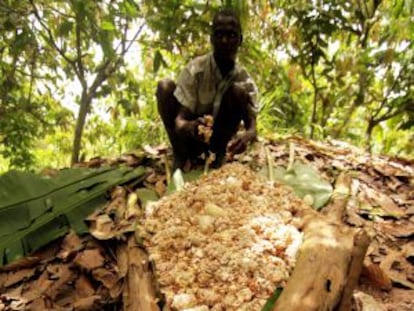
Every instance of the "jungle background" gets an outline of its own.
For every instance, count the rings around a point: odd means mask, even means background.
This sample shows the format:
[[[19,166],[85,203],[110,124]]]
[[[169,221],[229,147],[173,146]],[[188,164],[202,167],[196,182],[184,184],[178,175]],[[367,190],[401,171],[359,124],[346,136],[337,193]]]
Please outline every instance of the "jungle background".
[[[244,42],[238,57],[256,81],[260,92],[260,109],[258,117],[259,135],[273,137],[286,134],[294,134],[317,140],[335,139],[349,142],[373,152],[408,157],[414,156],[414,44],[414,3],[409,0],[378,0],[246,1],[206,1],[112,0],[96,1],[2,0],[0,8],[0,173],[13,168],[35,171],[45,167],[63,167],[94,156],[115,156],[137,149],[146,144],[166,143],[166,136],[157,113],[154,93],[157,80],[166,77],[174,78],[189,59],[209,51],[209,25],[215,10],[222,6],[232,6],[240,12],[244,31]]]

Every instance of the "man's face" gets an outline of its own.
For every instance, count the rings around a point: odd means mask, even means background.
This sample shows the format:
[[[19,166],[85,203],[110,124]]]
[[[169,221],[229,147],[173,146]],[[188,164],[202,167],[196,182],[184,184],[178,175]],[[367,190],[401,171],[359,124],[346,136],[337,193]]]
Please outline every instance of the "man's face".
[[[228,16],[219,16],[213,28],[213,32],[211,36],[211,43],[212,43],[215,55],[219,57],[222,61],[230,60],[234,61],[236,57],[238,49],[241,44],[242,38],[237,22],[234,17]]]

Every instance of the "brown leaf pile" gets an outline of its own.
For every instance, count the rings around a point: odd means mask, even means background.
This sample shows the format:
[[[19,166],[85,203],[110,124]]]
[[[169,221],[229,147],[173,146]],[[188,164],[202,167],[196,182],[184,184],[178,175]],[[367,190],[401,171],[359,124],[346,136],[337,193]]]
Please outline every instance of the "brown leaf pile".
[[[115,258],[104,247],[89,236],[81,237],[72,232],[62,240],[33,255],[28,262],[21,261],[5,268],[0,273],[0,310],[102,310],[104,305],[115,305],[122,290],[122,283],[118,271]]]
[[[238,156],[235,160],[245,164],[258,171],[267,168],[269,157],[274,166],[287,166],[292,152],[295,159],[312,166],[333,184],[341,171],[345,171],[352,176],[352,191],[344,224],[356,227],[364,227],[373,239],[365,259],[365,266],[360,281],[359,291],[355,296],[354,310],[368,311],[370,307],[379,310],[414,311],[414,265],[414,161],[410,160],[370,155],[360,149],[337,141],[315,142],[296,137],[289,137],[279,141],[262,140],[245,153]],[[0,270],[0,310],[90,310],[121,309],[128,296],[126,287],[133,286],[133,279],[126,283],[131,263],[128,255],[130,238],[140,212],[136,207],[136,197],[129,197],[136,187],[144,186],[154,190],[161,196],[165,193],[170,159],[164,146],[159,148],[146,146],[142,152],[111,159],[96,158],[78,165],[88,167],[125,164],[132,166],[145,165],[148,171],[148,176],[144,184],[134,185],[117,190],[121,196],[112,196],[111,201],[104,210],[89,217],[92,237],[76,237],[72,234],[46,248],[40,252]],[[132,249],[139,252],[139,248],[135,245]]]
[[[88,217],[91,235],[80,237],[72,232],[66,235],[63,239],[59,240],[30,256],[0,269],[0,310],[111,310],[118,309],[121,305],[122,297],[128,289],[127,276],[131,263],[127,256],[133,247],[129,241],[126,247],[129,233],[135,231],[135,223],[141,212],[135,193],[128,194],[126,188],[116,187],[111,194],[111,199],[105,207]]]

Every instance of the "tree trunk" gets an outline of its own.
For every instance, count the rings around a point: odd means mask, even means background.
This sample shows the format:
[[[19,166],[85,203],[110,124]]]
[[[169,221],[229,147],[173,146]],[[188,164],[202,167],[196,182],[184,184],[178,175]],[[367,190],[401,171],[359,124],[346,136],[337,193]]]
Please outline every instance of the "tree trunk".
[[[319,94],[319,90],[317,84],[317,80],[316,80],[314,64],[312,64],[312,81],[311,81],[314,91],[313,103],[312,108],[311,122],[310,127],[311,125],[310,132],[310,137],[311,139],[314,138],[314,130],[316,125],[317,119],[317,101]]]
[[[377,124],[377,123],[374,122],[373,119],[369,119],[368,124],[365,135],[365,144],[366,148],[365,148],[367,152],[371,153],[372,145],[371,146],[372,134],[373,130]]]
[[[359,89],[355,99],[347,110],[342,122],[333,133],[333,137],[335,138],[339,138],[343,131],[346,126],[349,126],[350,123],[355,111],[357,110],[357,108],[363,105],[365,101],[365,91],[367,87],[367,76],[365,72],[361,71],[359,73],[358,83],[358,87]]]
[[[81,147],[81,143],[83,131],[85,124],[86,119],[89,109],[91,101],[91,97],[87,96],[87,91],[84,89],[81,96],[80,107],[77,120],[76,125],[74,136],[72,154],[71,163],[72,165],[78,162],[79,160],[79,156]]]

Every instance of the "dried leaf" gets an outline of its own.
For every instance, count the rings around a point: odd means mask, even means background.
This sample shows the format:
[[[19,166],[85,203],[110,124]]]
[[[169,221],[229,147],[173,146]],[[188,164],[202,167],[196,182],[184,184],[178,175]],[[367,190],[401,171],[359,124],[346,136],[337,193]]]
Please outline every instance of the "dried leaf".
[[[138,202],[138,195],[134,192],[129,194],[127,202],[127,207],[125,217],[126,220],[128,220],[139,217],[142,213],[142,211],[139,207]]]
[[[409,259],[414,259],[414,243],[412,240],[411,242],[405,245],[404,248],[403,252],[406,258]]]
[[[406,210],[406,214],[409,215],[414,215],[414,201],[413,201],[408,205],[412,205]]]
[[[94,309],[93,306],[94,308],[95,303],[101,299],[101,296],[97,295],[93,295],[95,296],[91,296],[79,299],[78,300],[74,302],[73,306],[75,310],[80,310],[78,311],[84,310],[86,311]]]
[[[29,268],[33,267],[41,261],[40,257],[29,256],[31,257],[24,257],[17,260],[3,267],[0,267],[0,271],[16,271],[22,269]],[[0,288],[1,286],[1,281],[0,283]]]
[[[4,287],[4,283],[6,282],[7,277],[7,273],[5,272],[0,272],[0,290]]]
[[[47,288],[46,293],[52,300],[56,298],[63,289],[64,285],[68,284],[68,283],[76,278],[76,275],[74,271],[70,269],[70,265],[68,264],[59,264],[58,266],[57,264],[57,269],[55,274],[49,277],[49,278],[54,279],[53,283]]]
[[[57,305],[63,307],[71,307],[76,298],[76,294],[71,283],[73,282],[71,281],[66,284],[60,285],[62,286],[57,289],[57,295],[53,298],[53,302]]]
[[[145,179],[145,182],[151,184],[155,184],[160,178],[160,176],[156,174],[156,172],[152,169]]]
[[[31,277],[34,275],[36,269],[34,268],[30,268],[28,269],[24,269],[14,272],[12,272],[8,273],[7,277],[4,284],[5,287],[9,287],[13,285]]]
[[[92,222],[90,228],[90,234],[96,238],[96,239],[103,240],[107,240],[113,238],[115,234],[114,229],[115,225],[111,218],[108,215],[105,214],[98,216],[95,221]]]
[[[50,279],[49,278],[49,273],[45,270],[41,275],[35,282],[31,283],[28,289],[24,294],[24,297],[29,301],[35,300],[42,296],[54,283],[54,281]]]
[[[140,165],[143,159],[134,154],[123,154],[120,159],[121,161],[126,163],[129,166],[134,167]]]
[[[354,297],[356,307],[356,311],[386,311],[386,308],[382,305],[377,302],[373,297],[367,294],[360,291],[356,291],[358,292],[355,292]]]
[[[163,180],[158,180],[155,185],[155,190],[160,197],[164,195],[166,192],[167,188]]]
[[[158,156],[160,152],[159,153],[159,149],[153,147],[147,144],[148,145],[144,145],[143,148],[145,152],[153,156]]]
[[[78,299],[85,298],[91,296],[95,293],[95,290],[92,285],[88,278],[83,274],[76,280],[75,285],[76,298]]]
[[[396,237],[402,238],[406,238],[410,237],[414,235],[414,225],[412,222],[408,221],[403,221],[399,222],[392,222],[382,223],[380,226],[382,230],[383,231]]]
[[[35,311],[40,311],[47,310],[49,309],[46,302],[46,298],[44,297],[38,297],[28,306],[30,310]]]
[[[125,244],[121,244],[117,249],[117,261],[118,271],[118,275],[120,278],[124,278],[127,274],[128,270],[128,257],[127,248]]]
[[[123,280],[119,280],[113,287],[109,289],[110,298],[115,299],[119,297],[120,297],[124,289],[125,283],[125,281]]]
[[[89,250],[85,250],[78,254],[74,260],[75,265],[76,264],[87,271],[91,271],[92,270],[103,266],[105,261],[104,257],[103,257],[98,249],[87,249]]]
[[[109,289],[113,288],[116,284],[118,282],[119,278],[117,274],[107,269],[103,268],[99,268],[92,271],[92,274],[95,279],[96,280],[102,283],[105,287]]]
[[[362,209],[364,209],[373,215],[392,217],[396,218],[400,218],[404,215],[404,211],[395,204],[392,199],[388,197],[382,193],[368,186],[361,184],[360,190],[361,190],[360,198]]]
[[[125,219],[126,215],[125,214],[127,211],[127,200],[126,196],[122,197],[117,197],[112,200],[106,207],[103,212],[110,218],[115,223],[121,219]]]
[[[77,251],[81,249],[83,247],[83,243],[79,237],[74,231],[70,231],[70,233],[66,235],[62,242],[61,246],[62,248],[58,254],[57,257],[62,259],[65,260]]]
[[[387,255],[380,265],[380,266],[390,278],[394,283],[397,283],[403,286],[414,290],[414,282],[409,281],[407,278],[407,273],[408,269],[407,267],[409,264],[405,259],[401,252],[392,251],[391,253]],[[398,267],[398,269],[394,269],[394,267]]]
[[[127,194],[127,192],[125,188],[120,186],[116,186],[111,192],[111,199],[113,200],[118,197],[125,197]]]
[[[364,265],[363,268],[362,272],[362,276],[365,277],[372,286],[379,289],[388,291],[392,289],[392,284],[391,280],[387,275],[381,268],[379,265],[375,264],[372,264],[368,265]]]
[[[2,294],[2,298],[4,298],[7,300],[19,300],[24,299],[22,300],[27,301],[27,299],[23,297],[22,296],[23,285],[22,284],[17,287],[13,288],[12,288]]]
[[[11,310],[16,311],[25,311],[27,308],[27,302],[21,299],[18,299],[11,301],[10,306],[9,306]]]

